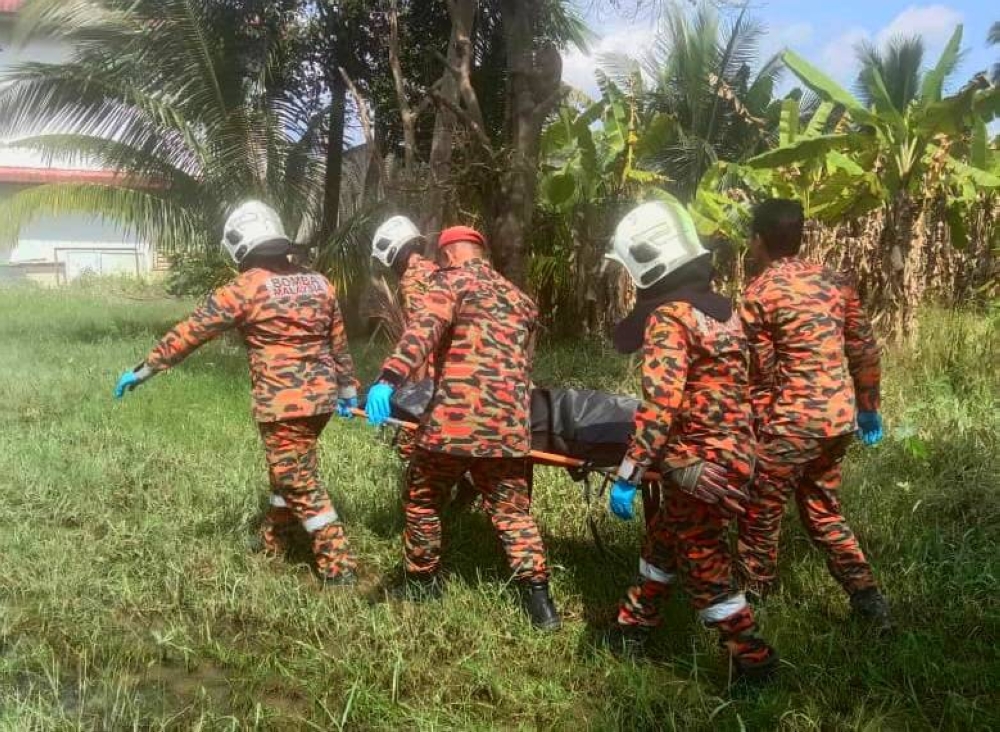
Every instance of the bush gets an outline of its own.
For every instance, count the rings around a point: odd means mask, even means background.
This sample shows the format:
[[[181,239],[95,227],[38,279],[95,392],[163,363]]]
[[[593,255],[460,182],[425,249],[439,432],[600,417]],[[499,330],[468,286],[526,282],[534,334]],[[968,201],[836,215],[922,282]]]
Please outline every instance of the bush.
[[[200,298],[223,284],[233,277],[234,269],[218,250],[213,249],[209,251],[177,256],[172,262],[170,271],[165,280],[165,286],[167,293],[175,297],[187,297]]]

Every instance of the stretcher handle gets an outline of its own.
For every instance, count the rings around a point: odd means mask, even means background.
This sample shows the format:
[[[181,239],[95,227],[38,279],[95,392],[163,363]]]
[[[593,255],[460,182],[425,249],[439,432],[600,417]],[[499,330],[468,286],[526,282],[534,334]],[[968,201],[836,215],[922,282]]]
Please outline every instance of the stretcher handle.
[[[529,456],[533,462],[555,467],[572,468],[582,468],[586,467],[585,461],[557,454],[535,450],[531,450]],[[389,418],[385,423],[391,426],[414,431],[418,429],[418,424],[394,418]],[[643,477],[643,482],[657,482],[661,480],[661,476],[654,472],[646,472]],[[367,416],[364,410],[357,408],[351,410],[354,415],[364,418]]]

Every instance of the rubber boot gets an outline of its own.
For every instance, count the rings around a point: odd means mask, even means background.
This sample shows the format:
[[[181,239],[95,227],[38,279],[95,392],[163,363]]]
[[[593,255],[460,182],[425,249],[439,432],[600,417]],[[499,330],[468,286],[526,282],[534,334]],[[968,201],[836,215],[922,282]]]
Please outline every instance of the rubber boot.
[[[545,631],[553,631],[561,628],[561,619],[550,595],[548,581],[530,581],[524,583],[522,589],[522,604],[533,626],[537,629]]]
[[[850,602],[854,615],[868,623],[879,633],[887,633],[892,631],[893,627],[888,604],[885,598],[876,587],[872,587],[857,591],[850,595]]]

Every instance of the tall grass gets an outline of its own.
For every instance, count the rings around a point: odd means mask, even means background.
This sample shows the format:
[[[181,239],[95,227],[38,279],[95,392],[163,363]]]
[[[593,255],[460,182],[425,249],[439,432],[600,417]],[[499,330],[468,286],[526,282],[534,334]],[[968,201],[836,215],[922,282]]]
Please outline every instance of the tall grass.
[[[761,691],[729,690],[728,671],[710,633],[699,627],[682,597],[673,602],[649,663],[618,662],[596,646],[595,638],[613,616],[616,599],[634,571],[639,527],[613,523],[602,506],[587,508],[580,487],[556,470],[539,470],[535,506],[555,565],[554,592],[568,620],[560,634],[536,635],[520,615],[487,521],[477,513],[449,516],[446,563],[454,576],[445,599],[422,606],[380,601],[379,584],[400,562],[399,464],[391,451],[360,421],[333,423],[322,443],[323,471],[364,566],[360,591],[321,591],[300,548],[289,561],[267,559],[247,551],[266,496],[266,473],[249,410],[244,358],[238,346],[218,342],[117,404],[109,398],[112,384],[189,305],[178,301],[143,302],[95,292],[0,291],[0,730],[129,729],[783,729],[987,729],[1000,727],[997,705],[998,443],[997,321],[965,313],[929,312],[916,351],[892,354],[887,361],[888,440],[876,450],[851,452],[843,503],[893,603],[900,632],[878,641],[850,622],[845,599],[793,520],[782,539],[782,590],[761,609],[762,626],[786,659],[779,682]],[[619,389],[635,385],[628,363],[598,344],[575,343],[542,349],[535,380]],[[611,555],[600,556],[587,532],[587,510],[596,516]],[[378,354],[357,350],[364,374],[373,375]]]

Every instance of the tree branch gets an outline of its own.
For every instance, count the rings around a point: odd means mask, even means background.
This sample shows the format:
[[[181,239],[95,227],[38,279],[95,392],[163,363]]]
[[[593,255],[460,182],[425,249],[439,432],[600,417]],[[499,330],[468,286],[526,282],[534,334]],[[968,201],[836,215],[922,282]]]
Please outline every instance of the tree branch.
[[[482,146],[492,153],[492,142],[479,122],[473,116],[469,111],[461,107],[435,89],[431,89],[430,95],[438,105],[442,106],[449,110],[467,126],[473,133]]]
[[[380,181],[384,184],[386,177],[384,167],[384,160],[375,138],[367,106],[354,83],[343,67],[338,67],[339,72],[355,102],[358,112],[366,142],[368,146],[372,160],[370,164],[376,164]]]
[[[398,17],[398,0],[392,0],[390,4],[389,19],[389,25],[390,31],[388,41],[389,59],[400,111],[404,140],[404,165],[407,173],[412,173],[415,168],[417,141],[415,123],[416,115],[411,108],[407,99],[400,55]]]

